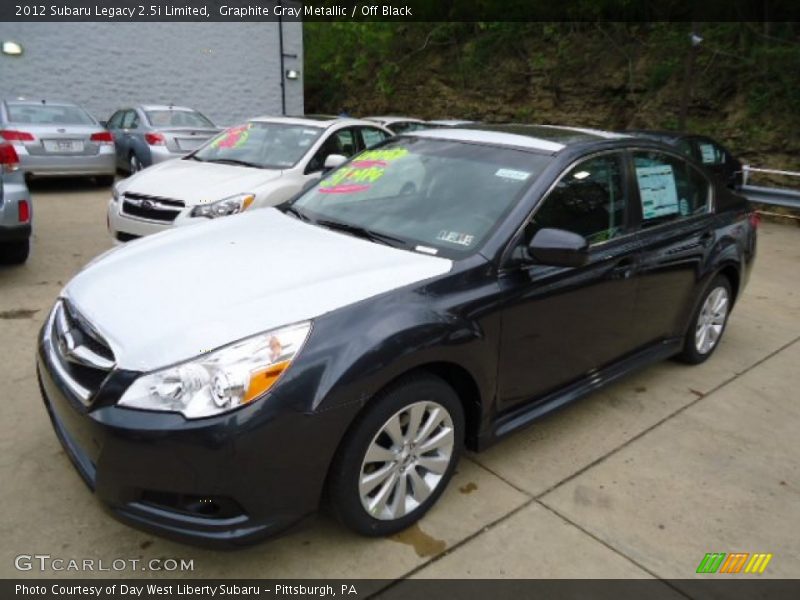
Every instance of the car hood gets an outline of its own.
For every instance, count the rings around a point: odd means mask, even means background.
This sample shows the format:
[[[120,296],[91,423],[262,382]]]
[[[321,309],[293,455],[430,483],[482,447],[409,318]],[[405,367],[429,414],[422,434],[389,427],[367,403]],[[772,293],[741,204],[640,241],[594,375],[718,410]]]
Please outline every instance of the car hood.
[[[64,296],[108,341],[121,368],[146,372],[179,362],[243,338],[281,326],[310,319],[367,298],[449,272],[452,261],[394,248],[301,222],[270,207],[190,227],[177,229],[150,236],[113,250],[93,261],[65,287]]]
[[[120,192],[127,192],[172,199],[182,200],[189,206],[216,201],[240,193],[256,192],[259,187],[281,176],[282,170],[264,169],[215,163],[205,163],[192,160],[179,159],[164,162],[148,168],[123,181],[118,188]]]

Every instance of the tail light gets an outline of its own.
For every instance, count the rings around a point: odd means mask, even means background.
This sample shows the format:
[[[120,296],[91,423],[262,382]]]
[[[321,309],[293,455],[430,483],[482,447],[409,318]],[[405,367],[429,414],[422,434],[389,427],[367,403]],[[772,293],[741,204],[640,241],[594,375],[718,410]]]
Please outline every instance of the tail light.
[[[102,143],[113,143],[114,141],[112,134],[108,131],[101,132],[95,133],[90,136],[90,140],[93,142]]]
[[[28,200],[20,200],[18,203],[18,219],[20,223],[27,223],[30,219],[30,205]]]
[[[3,141],[0,145],[0,166],[4,167],[8,170],[15,170],[19,165],[19,159],[16,151],[12,145]]]
[[[14,130],[0,130],[0,137],[7,141],[34,141],[35,137],[30,133],[22,131]]]
[[[761,215],[756,211],[754,211],[749,214],[749,222],[753,229],[757,229],[760,225],[761,221]]]
[[[149,132],[151,133],[145,133],[145,139],[148,144],[152,146],[159,145],[165,145],[165,140],[164,136],[160,133],[155,133]]]

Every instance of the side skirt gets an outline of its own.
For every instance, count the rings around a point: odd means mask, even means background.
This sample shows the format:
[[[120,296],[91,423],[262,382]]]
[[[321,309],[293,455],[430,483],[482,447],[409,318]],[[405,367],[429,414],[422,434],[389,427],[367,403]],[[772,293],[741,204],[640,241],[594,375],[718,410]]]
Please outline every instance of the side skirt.
[[[542,417],[602,388],[637,370],[675,355],[681,351],[682,339],[675,338],[650,346],[598,371],[593,372],[557,391],[544,396],[537,402],[502,416],[495,421],[493,428],[478,440],[479,451],[487,448],[506,436]]]

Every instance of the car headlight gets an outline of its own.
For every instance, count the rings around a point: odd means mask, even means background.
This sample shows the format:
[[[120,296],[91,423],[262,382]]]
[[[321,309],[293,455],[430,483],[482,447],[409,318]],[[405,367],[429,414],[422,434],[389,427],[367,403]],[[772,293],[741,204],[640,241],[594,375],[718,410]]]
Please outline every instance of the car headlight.
[[[289,367],[304,343],[311,328],[311,322],[304,322],[257,335],[221,348],[189,361],[158,371],[144,375],[133,383],[118,402],[120,406],[156,411],[179,412],[189,419],[208,417],[229,411],[252,402],[270,390]]]
[[[112,187],[111,192],[113,201],[116,202],[118,201],[120,196],[120,192],[118,188],[118,184],[114,184]]]
[[[239,194],[211,203],[198,205],[193,208],[190,214],[191,217],[199,217],[214,218],[236,214],[242,212],[251,206],[255,199],[254,194]]]

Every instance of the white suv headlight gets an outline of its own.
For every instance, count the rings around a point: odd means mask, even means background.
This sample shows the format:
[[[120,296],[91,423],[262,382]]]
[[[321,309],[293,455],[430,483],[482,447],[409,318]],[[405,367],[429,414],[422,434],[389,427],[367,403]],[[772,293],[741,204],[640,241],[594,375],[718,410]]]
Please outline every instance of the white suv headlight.
[[[194,207],[189,215],[192,217],[199,217],[214,218],[236,214],[245,210],[251,206],[255,199],[254,194],[238,194],[212,203],[202,204]]]
[[[311,322],[304,322],[257,335],[224,347],[187,362],[142,376],[133,383],[118,402],[120,406],[156,411],[179,412],[189,419],[207,417],[226,412],[254,401],[266,393],[289,367],[306,340],[311,327]]]

